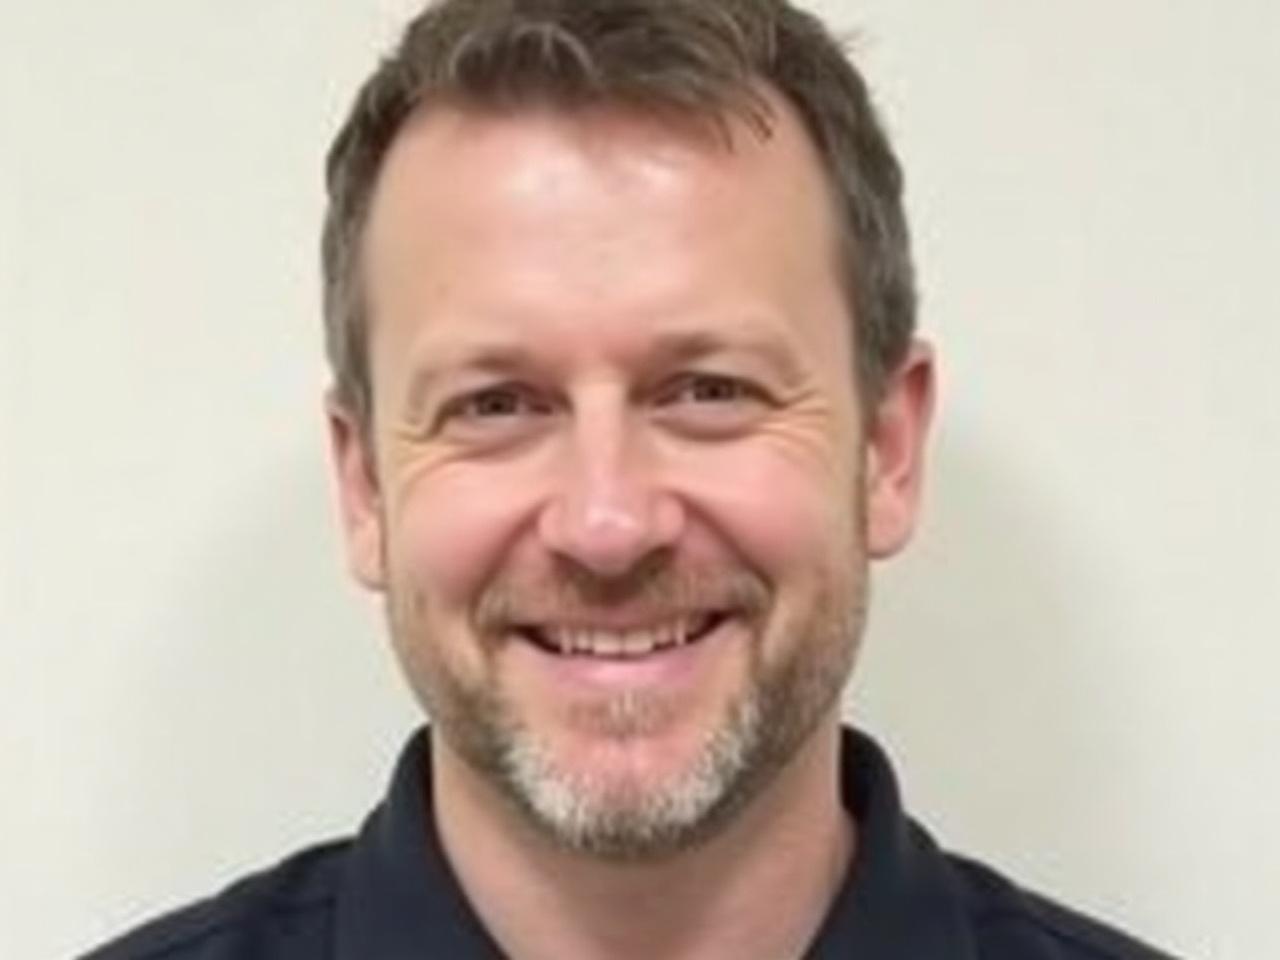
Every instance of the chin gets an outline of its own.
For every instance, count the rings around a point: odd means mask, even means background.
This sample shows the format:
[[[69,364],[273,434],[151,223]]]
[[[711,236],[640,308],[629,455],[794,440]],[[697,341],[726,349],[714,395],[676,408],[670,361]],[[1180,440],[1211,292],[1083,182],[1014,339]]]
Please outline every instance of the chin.
[[[606,859],[650,859],[675,853],[701,843],[753,794],[761,764],[760,716],[753,700],[747,699],[727,710],[723,721],[706,730],[655,719],[644,707],[620,701],[607,708],[611,730],[576,731],[557,744],[519,730],[509,741],[502,766],[502,788],[543,835],[562,848]]]

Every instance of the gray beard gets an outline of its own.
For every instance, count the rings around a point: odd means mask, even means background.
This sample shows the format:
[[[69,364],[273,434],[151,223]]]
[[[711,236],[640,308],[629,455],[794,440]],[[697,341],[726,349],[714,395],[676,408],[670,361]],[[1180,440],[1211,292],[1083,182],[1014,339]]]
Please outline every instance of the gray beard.
[[[452,749],[546,838],[563,849],[610,861],[655,861],[697,846],[716,834],[770,783],[838,704],[840,693],[851,671],[865,619],[866,567],[853,562],[838,584],[827,582],[802,621],[778,627],[793,638],[777,663],[764,664],[758,641],[754,646],[748,687],[727,707],[719,723],[707,735],[694,761],[679,775],[656,787],[614,783],[560,770],[547,746],[502,697],[495,684],[464,685],[440,667],[417,688],[438,730]],[[591,705],[579,719],[599,735],[621,739],[639,736],[663,723],[663,704],[658,698],[631,693]]]
[[[752,761],[761,754],[760,713],[753,699],[747,697],[730,709],[724,723],[708,736],[691,767],[679,777],[657,789],[644,790],[594,782],[591,777],[564,775],[532,732],[517,727],[502,742],[498,773],[505,794],[544,834],[565,849],[608,860],[649,860],[693,846],[715,832],[752,793],[741,786],[750,771],[761,765]],[[607,707],[624,726],[637,722],[626,715],[638,709],[622,698]]]

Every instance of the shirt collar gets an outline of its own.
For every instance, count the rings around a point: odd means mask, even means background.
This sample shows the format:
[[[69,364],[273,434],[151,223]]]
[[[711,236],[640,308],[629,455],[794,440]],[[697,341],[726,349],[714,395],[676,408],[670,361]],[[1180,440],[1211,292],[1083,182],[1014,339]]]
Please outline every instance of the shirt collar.
[[[841,786],[844,805],[858,825],[856,857],[808,954],[811,960],[848,956],[941,957],[971,960],[977,956],[963,914],[963,903],[946,860],[929,836],[903,813],[896,781],[886,755],[868,736],[846,729],[842,735]],[[416,960],[428,944],[433,956],[476,958],[501,957],[501,953],[471,909],[442,851],[429,804],[430,738],[426,727],[415,734],[401,754],[386,800],[371,814],[354,842],[339,893],[335,924],[335,960]]]
[[[977,955],[964,910],[964,903],[948,861],[927,833],[904,813],[892,765],[881,748],[867,735],[845,728],[841,748],[841,787],[843,804],[858,825],[855,855],[848,873],[808,954],[812,960],[840,957],[946,957],[950,960],[976,960]]]
[[[430,804],[430,736],[426,727],[415,733],[400,756],[386,800],[369,816],[355,841],[338,899],[335,936],[335,960],[421,960],[428,944],[431,956],[466,958],[500,958],[502,954],[471,909],[442,850]]]

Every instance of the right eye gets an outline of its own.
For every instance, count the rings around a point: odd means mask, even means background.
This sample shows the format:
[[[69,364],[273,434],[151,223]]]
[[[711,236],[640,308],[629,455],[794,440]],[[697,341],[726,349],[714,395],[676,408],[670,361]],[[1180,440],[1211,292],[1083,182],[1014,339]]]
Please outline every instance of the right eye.
[[[552,405],[535,391],[519,383],[503,383],[472,390],[453,397],[444,404],[437,422],[440,429],[447,432],[488,437],[521,430],[553,412]]]
[[[472,419],[490,419],[516,416],[525,412],[537,412],[527,396],[517,388],[507,385],[485,388],[463,396],[450,404],[447,413],[450,417],[460,417]]]

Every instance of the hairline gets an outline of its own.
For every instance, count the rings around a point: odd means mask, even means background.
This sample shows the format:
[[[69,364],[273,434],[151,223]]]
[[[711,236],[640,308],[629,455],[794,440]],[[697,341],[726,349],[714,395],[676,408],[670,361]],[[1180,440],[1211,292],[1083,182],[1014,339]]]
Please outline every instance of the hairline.
[[[856,229],[849,219],[835,172],[802,107],[786,90],[762,74],[754,74],[738,88],[700,104],[678,103],[670,99],[606,95],[559,99],[545,92],[507,101],[459,90],[420,91],[381,151],[368,189],[345,229],[351,257],[346,282],[340,286],[347,302],[339,308],[352,318],[361,345],[355,367],[361,377],[348,385],[363,396],[349,397],[339,381],[330,394],[355,423],[365,439],[371,443],[374,412],[372,353],[373,318],[368,294],[367,257],[370,219],[385,175],[388,159],[399,142],[413,127],[429,122],[433,114],[447,110],[475,116],[518,117],[540,112],[575,118],[593,115],[632,117],[653,122],[683,136],[700,138],[731,152],[735,145],[734,128],[740,127],[763,143],[772,137],[781,114],[790,113],[820,174],[830,216],[831,265],[846,311],[845,321],[850,339],[852,388],[865,420],[881,394],[888,369],[878,378],[866,367],[857,283],[866,279],[851,276],[847,264],[862,265]]]

